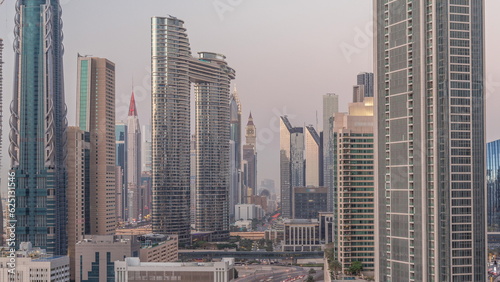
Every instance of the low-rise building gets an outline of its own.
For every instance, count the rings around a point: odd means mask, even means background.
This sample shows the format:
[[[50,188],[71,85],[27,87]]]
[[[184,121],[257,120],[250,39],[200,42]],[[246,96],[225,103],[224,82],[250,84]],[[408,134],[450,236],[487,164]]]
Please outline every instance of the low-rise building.
[[[283,251],[321,251],[324,245],[321,244],[319,228],[319,221],[316,219],[290,219],[284,221],[284,239],[282,245]]]
[[[140,260],[146,262],[174,262],[178,260],[178,236],[176,235],[149,234],[138,237],[138,239],[141,243],[140,256]]]
[[[0,281],[12,281],[21,282],[28,281],[51,282],[65,282],[70,281],[70,261],[68,256],[55,256],[47,255],[44,249],[36,248],[32,248],[31,242],[22,242],[20,245],[20,250],[15,253],[14,257],[9,253],[9,249],[2,250],[2,257],[0,257]]]
[[[118,260],[123,260],[127,257],[138,257],[140,253],[140,246],[139,242],[135,236],[101,235],[85,235],[84,239],[76,244],[75,253],[75,266],[76,281],[94,281],[105,282],[114,280],[114,262]]]
[[[220,262],[199,263],[149,262],[143,262],[137,257],[126,258],[124,261],[116,261],[114,266],[116,282],[130,282],[155,281],[172,281],[195,282],[203,281],[206,282],[229,282],[235,280],[234,258],[225,258]]]
[[[235,206],[235,219],[236,221],[240,220],[244,220],[261,219],[264,215],[264,211],[261,206],[253,204],[239,204]]]

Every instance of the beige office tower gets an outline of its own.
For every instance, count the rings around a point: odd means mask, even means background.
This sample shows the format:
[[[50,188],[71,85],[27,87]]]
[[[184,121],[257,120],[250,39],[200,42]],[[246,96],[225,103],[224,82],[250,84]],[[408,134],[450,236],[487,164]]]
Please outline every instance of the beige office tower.
[[[90,145],[89,140],[89,135],[76,126],[70,126],[67,131],[68,144],[67,147],[67,158],[66,160],[68,176],[67,198],[68,208],[68,222],[67,226],[68,242],[68,255],[70,258],[70,265],[74,265],[75,261],[75,247],[77,242],[83,239],[86,232],[86,224],[90,210],[85,205],[89,190],[89,180],[88,173]],[[71,271],[71,280],[75,279],[75,270],[72,266]]]
[[[78,56],[77,110],[77,124],[81,130],[89,132],[91,145],[90,152],[90,205],[90,235],[105,235],[114,234],[116,227],[115,194],[115,73],[115,64],[105,58],[85,57]]]
[[[334,173],[337,190],[336,208],[337,231],[335,244],[338,251],[337,257],[342,266],[343,270],[347,270],[353,262],[358,261],[363,263],[363,271],[374,272],[374,136],[373,97],[365,97],[363,102],[349,103],[349,113],[337,113],[335,117],[334,130],[334,144],[337,157]]]
[[[320,186],[320,182],[322,184],[322,180],[319,179],[323,176],[322,169],[322,156],[320,156],[321,146],[320,136],[311,124],[310,126],[306,126],[306,130],[304,130],[305,146],[305,160],[306,164],[305,173],[305,186]]]

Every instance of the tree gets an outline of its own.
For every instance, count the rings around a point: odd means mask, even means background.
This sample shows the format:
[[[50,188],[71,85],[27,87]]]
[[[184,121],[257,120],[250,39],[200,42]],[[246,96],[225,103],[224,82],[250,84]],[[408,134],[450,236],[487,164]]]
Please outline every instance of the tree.
[[[316,269],[315,271],[313,268],[311,268],[308,273],[311,275],[315,274],[316,273]]]
[[[349,272],[350,272],[355,275],[357,275],[363,270],[363,266],[361,262],[359,261],[354,261],[349,268]]]
[[[311,275],[309,275],[306,280],[306,282],[314,282],[315,280],[313,276]]]

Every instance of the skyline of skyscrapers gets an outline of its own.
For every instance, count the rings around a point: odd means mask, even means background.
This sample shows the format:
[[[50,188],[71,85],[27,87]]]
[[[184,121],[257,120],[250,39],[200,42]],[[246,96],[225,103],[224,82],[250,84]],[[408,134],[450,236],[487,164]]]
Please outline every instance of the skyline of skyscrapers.
[[[89,132],[90,138],[90,183],[90,216],[91,220],[90,227],[90,235],[111,235],[115,232],[117,220],[115,206],[116,202],[115,193],[116,148],[115,123],[115,67],[114,63],[105,58],[78,56],[77,67],[78,71],[77,82],[77,102],[76,121],[81,130]]]
[[[487,271],[485,162],[484,45],[484,0],[427,1],[417,0],[409,2],[377,0],[374,4],[375,44],[374,54],[375,58],[377,135],[376,146],[376,174],[378,193],[376,200],[376,281],[485,281]]]
[[[287,116],[280,116],[280,167],[281,217],[313,219],[314,214],[333,211],[331,215],[335,256],[346,272],[354,261],[362,262],[365,271],[375,271],[375,279],[382,281],[485,281],[487,273],[487,232],[500,233],[497,223],[500,141],[485,144],[483,0],[454,0],[439,4],[421,0],[388,2],[376,0],[376,73],[359,73],[348,113],[338,113],[338,94],[323,95],[323,133],[312,126],[293,127]],[[257,197],[257,132],[251,111],[246,128],[246,144],[241,146],[241,105],[236,90],[231,96],[230,85],[236,74],[222,54],[201,51],[197,57],[192,56],[184,22],[172,16],[151,18],[152,100],[151,157],[141,158],[141,150],[148,140],[142,137],[133,93],[126,125],[115,122],[115,64],[107,59],[78,55],[76,126],[68,127],[63,93],[61,11],[57,0],[46,0],[43,4],[19,0],[15,44],[16,60],[14,96],[11,107],[11,170],[16,173],[16,213],[18,242],[29,241],[55,255],[70,255],[73,268],[75,247],[85,234],[115,234],[118,219],[140,221],[152,206],[152,230],[157,234],[178,234],[181,245],[190,245],[193,233],[199,233],[214,241],[227,241],[235,204],[256,202],[265,209],[269,190]],[[195,134],[191,136],[190,89],[194,89]],[[0,100],[2,96],[2,42],[0,38]]]
[[[11,171],[15,173],[16,195],[16,246],[23,242],[32,242],[33,246],[46,249],[47,253],[57,255],[67,255],[67,211],[66,190],[67,184],[66,163],[67,127],[65,98],[64,94],[62,30],[61,9],[58,0],[35,1],[21,0],[16,3],[14,50],[15,55],[14,92],[11,107],[9,154],[11,158]]]

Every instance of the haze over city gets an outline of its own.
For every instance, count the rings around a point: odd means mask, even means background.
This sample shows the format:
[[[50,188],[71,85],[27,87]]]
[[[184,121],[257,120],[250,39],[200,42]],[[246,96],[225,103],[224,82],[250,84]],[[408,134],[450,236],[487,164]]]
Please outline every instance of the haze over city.
[[[63,13],[65,90],[69,124],[75,124],[76,70],[77,53],[109,58],[116,64],[116,120],[125,120],[133,84],[141,124],[150,124],[150,27],[151,17],[172,15],[185,21],[190,40],[192,52],[211,51],[225,54],[228,62],[236,71],[236,78],[233,82],[237,87],[242,104],[244,123],[251,110],[258,130],[259,180],[269,178],[279,182],[279,115],[288,114],[291,121],[299,125],[303,123],[316,125],[316,111],[318,116],[318,128],[322,129],[322,95],[329,93],[340,94],[340,111],[347,111],[346,105],[350,101],[356,74],[363,71],[373,71],[372,28],[372,0],[306,1],[266,1],[262,0],[242,1],[216,0],[198,1],[190,0],[106,1],[88,0],[84,1],[66,0],[61,2]],[[496,46],[500,46],[500,37],[496,36],[495,29],[500,23],[496,13],[500,8],[500,1],[486,0],[486,57],[487,79],[487,141],[500,138],[500,130],[494,121],[500,120],[500,112],[495,109],[500,103],[500,57],[495,54]],[[12,44],[15,9],[15,1],[7,0],[0,7],[0,37],[4,39],[4,140],[8,141],[8,127],[9,107],[12,96],[13,58]],[[3,145],[2,175],[6,174],[9,162],[6,150],[8,146]]]

